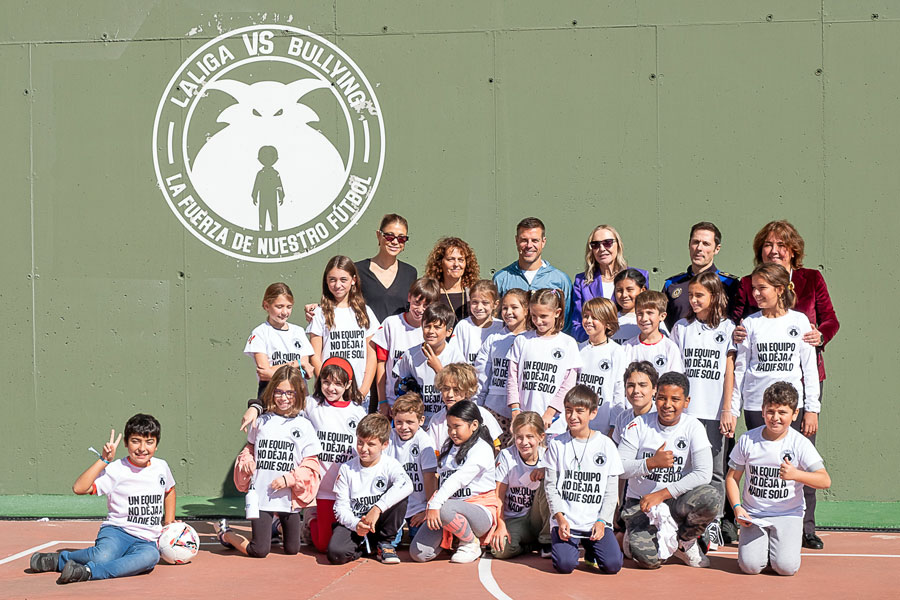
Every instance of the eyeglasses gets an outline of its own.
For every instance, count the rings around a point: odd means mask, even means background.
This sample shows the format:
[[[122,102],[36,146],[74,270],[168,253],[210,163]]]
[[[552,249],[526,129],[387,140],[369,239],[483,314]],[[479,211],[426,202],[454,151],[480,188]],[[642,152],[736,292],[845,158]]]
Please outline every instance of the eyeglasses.
[[[291,399],[295,398],[296,394],[295,390],[275,390],[273,393],[273,397],[278,398],[282,398]]]
[[[596,250],[600,248],[601,246],[606,249],[610,249],[615,245],[616,241],[614,238],[599,240],[593,240],[589,242],[590,249]]]
[[[378,231],[387,242],[392,242],[396,240],[401,244],[404,244],[410,239],[408,235],[399,235],[382,231]]]

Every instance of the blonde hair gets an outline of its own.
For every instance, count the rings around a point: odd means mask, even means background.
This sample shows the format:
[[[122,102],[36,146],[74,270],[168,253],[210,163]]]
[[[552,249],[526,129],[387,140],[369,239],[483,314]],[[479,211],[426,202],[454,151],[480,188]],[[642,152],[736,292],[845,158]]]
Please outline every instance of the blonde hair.
[[[477,372],[471,365],[463,363],[453,363],[443,367],[435,376],[434,381],[434,386],[439,390],[445,383],[449,383],[451,379],[455,381],[461,392],[466,399],[470,399],[476,394],[478,389]]]
[[[526,426],[531,426],[540,435],[544,435],[545,431],[544,421],[541,415],[533,411],[519,411],[512,420],[510,426],[510,432],[514,435],[519,428]]]
[[[602,230],[607,230],[611,232],[616,242],[616,256],[614,262],[614,271],[617,273],[629,267],[624,255],[624,250],[620,236],[616,229],[610,225],[607,224],[597,225],[589,235],[587,240],[585,252],[585,284],[589,284],[594,280],[597,268],[590,245],[591,240],[596,232]]]
[[[265,290],[262,302],[265,304],[274,302],[280,295],[285,295],[292,304],[294,300],[293,294],[290,288],[286,283],[281,282],[277,282],[269,285]]]

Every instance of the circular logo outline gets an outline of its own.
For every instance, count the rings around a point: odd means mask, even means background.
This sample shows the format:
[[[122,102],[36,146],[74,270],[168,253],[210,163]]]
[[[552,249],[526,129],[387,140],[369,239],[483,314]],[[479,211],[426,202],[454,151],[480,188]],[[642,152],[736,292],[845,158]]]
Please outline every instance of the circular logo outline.
[[[183,227],[208,247],[231,258],[257,263],[283,263],[311,256],[333,244],[357,224],[372,202],[383,174],[386,143],[384,120],[379,101],[369,80],[351,57],[332,42],[306,29],[280,24],[258,24],[232,30],[205,42],[181,63],[165,87],[155,113],[151,141],[151,147],[157,184],[167,204]],[[174,188],[162,171],[162,163],[178,164],[166,158],[175,155],[173,125],[175,121],[170,121],[168,131],[160,131],[161,118],[174,95],[175,87],[185,79],[185,74],[214,48],[220,49],[225,41],[256,31],[272,31],[274,38],[293,37],[308,38],[339,58],[357,79],[365,93],[368,114],[373,117],[377,126],[377,143],[371,145],[370,151],[377,154],[377,165],[364,193],[360,193],[353,188],[354,184],[362,185],[361,180],[350,175],[339,193],[327,207],[304,223],[286,229],[267,231],[273,239],[294,238],[293,243],[297,244],[295,231],[300,232],[308,225],[325,227],[322,223],[329,210],[340,204],[343,196],[353,193],[363,198],[352,214],[346,215],[351,210],[345,210],[346,222],[341,222],[343,226],[308,247],[304,246],[296,252],[271,256],[236,251],[234,246],[236,230],[246,228],[219,217],[232,237],[221,244],[207,232],[201,232],[179,208],[171,193]],[[188,165],[174,168],[183,179],[180,184],[190,183],[187,179]],[[204,95],[208,82],[204,82],[193,95]],[[261,59],[258,55],[251,54],[240,60]],[[195,99],[189,96],[184,107],[195,103]],[[344,97],[345,108],[355,107]],[[368,119],[364,119],[366,135],[368,135]],[[349,156],[348,165],[354,164],[353,156]],[[205,206],[209,204],[194,191]],[[336,81],[331,81],[332,87],[339,86]],[[189,191],[184,198],[193,195]]]

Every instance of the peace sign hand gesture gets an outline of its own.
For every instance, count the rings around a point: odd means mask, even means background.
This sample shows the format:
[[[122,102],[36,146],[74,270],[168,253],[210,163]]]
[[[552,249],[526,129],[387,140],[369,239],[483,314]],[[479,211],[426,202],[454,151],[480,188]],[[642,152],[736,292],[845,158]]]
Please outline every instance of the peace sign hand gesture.
[[[122,440],[122,436],[121,432],[116,438],[114,429],[111,429],[109,441],[103,446],[102,453],[102,459],[111,463],[115,457],[116,450],[118,445]]]

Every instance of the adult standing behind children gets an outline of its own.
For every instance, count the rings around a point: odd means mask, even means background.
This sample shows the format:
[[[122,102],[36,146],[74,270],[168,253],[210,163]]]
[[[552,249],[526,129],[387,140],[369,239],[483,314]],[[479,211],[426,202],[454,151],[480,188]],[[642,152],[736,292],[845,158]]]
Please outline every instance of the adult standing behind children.
[[[406,309],[407,293],[408,289],[417,278],[417,270],[412,266],[398,259],[398,255],[405,250],[405,245],[409,240],[407,219],[398,214],[391,213],[384,215],[376,232],[378,251],[374,257],[355,262],[363,297],[367,305],[381,323],[389,316],[401,313]],[[313,303],[304,306],[307,322],[311,322],[317,304]]]
[[[688,318],[691,308],[689,300],[688,287],[692,278],[702,273],[709,271],[716,274],[722,283],[728,302],[728,307],[732,306],[739,287],[739,279],[735,276],[718,269],[713,261],[721,249],[722,233],[714,223],[702,221],[693,225],[690,232],[688,248],[691,262],[685,271],[666,279],[662,290],[668,297],[666,324],[671,331],[676,322],[683,318]]]
[[[476,256],[473,249],[462,239],[455,237],[443,237],[437,241],[426,261],[426,276],[435,280],[440,284],[440,295],[437,302],[450,306],[454,311],[457,323],[463,320],[469,315],[469,288],[480,278],[480,272]]]
[[[825,346],[837,333],[840,326],[824,278],[818,270],[802,268],[805,252],[805,242],[795,227],[785,219],[767,223],[755,236],[753,244],[755,266],[768,262],[774,262],[786,268],[790,277],[790,285],[796,298],[793,310],[805,313],[813,329],[804,334],[802,340],[815,347],[820,389],[820,402],[823,397],[823,384],[826,377],[823,356]],[[806,486],[804,493],[806,500],[803,546],[813,549],[822,549],[825,545],[815,533],[815,489]],[[751,276],[742,277],[733,309],[733,318],[736,323],[757,310],[757,304],[753,297]],[[746,338],[746,331],[741,325],[735,329],[734,342],[739,344]],[[815,433],[808,438],[815,444]]]
[[[570,320],[572,283],[568,276],[560,270],[552,266],[542,258],[542,252],[546,244],[546,229],[544,223],[536,217],[527,217],[517,224],[515,240],[518,254],[518,260],[498,271],[492,276],[501,297],[510,289],[519,288],[527,291],[548,288],[562,291],[565,302],[564,321],[567,330]]]
[[[596,227],[589,236],[585,250],[585,271],[575,276],[572,293],[572,311],[570,317],[571,334],[579,343],[588,340],[588,335],[584,330],[581,322],[583,305],[593,298],[601,297],[613,300],[614,277],[629,267],[624,252],[624,247],[620,236],[616,229],[610,225],[603,224]],[[649,285],[649,274],[646,270],[637,269],[644,277],[646,281],[645,285]]]

